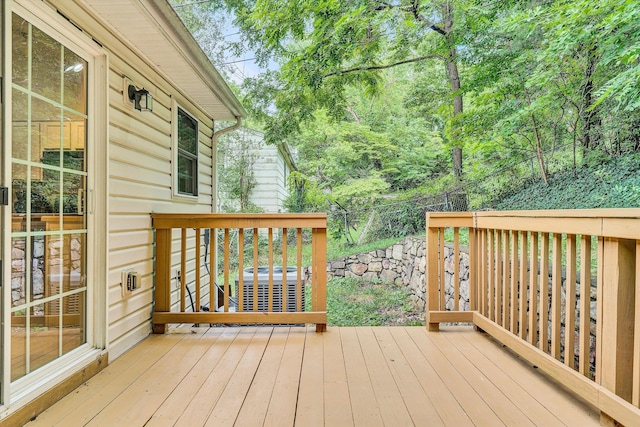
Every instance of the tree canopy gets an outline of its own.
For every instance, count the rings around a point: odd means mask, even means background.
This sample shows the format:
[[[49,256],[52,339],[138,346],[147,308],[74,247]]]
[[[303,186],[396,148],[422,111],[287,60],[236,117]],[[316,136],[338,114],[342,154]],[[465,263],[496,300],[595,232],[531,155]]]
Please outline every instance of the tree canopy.
[[[468,191],[500,192],[526,178],[547,182],[551,173],[640,150],[640,2],[621,0],[492,1],[488,0],[216,0],[177,9],[199,40],[205,35],[220,40],[213,17],[222,13],[232,16],[247,48],[264,64],[274,60],[279,66],[253,78],[245,79],[241,89],[241,97],[272,143],[287,140],[298,149],[300,171],[328,196],[345,206],[359,206],[380,196],[411,191],[430,193],[464,183]],[[220,46],[214,44],[210,53],[214,62]],[[243,49],[238,43],[221,49]]]

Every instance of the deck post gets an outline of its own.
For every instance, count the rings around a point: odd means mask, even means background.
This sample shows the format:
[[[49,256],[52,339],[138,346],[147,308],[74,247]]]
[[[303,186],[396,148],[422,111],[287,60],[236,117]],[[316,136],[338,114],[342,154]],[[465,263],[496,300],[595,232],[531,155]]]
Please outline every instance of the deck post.
[[[426,223],[426,272],[425,276],[426,280],[426,318],[427,326],[429,331],[439,331],[439,322],[430,322],[430,312],[439,310],[439,296],[438,291],[439,277],[438,273],[439,257],[439,229],[430,227],[430,217],[427,212]],[[442,257],[445,254],[440,254]]]
[[[155,277],[154,284],[155,289],[154,294],[154,312],[166,312],[170,311],[171,255],[171,229],[157,229],[155,233],[156,237]],[[157,324],[153,323],[153,333],[158,334],[162,334],[166,332],[167,328],[167,324]]]
[[[603,313],[602,319],[598,319],[598,336],[602,343],[598,348],[599,353],[596,357],[600,374],[598,379],[600,384],[630,403],[632,399],[633,377],[628,373],[633,372],[634,346],[634,316],[635,294],[636,246],[635,240],[612,238],[604,238],[603,245],[603,264],[602,279],[603,286],[602,293],[602,309],[598,312]],[[601,417],[601,423],[605,425],[609,424],[610,416],[603,413]]]
[[[314,228],[312,231],[312,311],[317,312],[326,312],[326,290],[327,276],[326,267],[327,269],[326,256],[327,240],[326,228]],[[316,332],[326,332],[326,323],[316,323]]]

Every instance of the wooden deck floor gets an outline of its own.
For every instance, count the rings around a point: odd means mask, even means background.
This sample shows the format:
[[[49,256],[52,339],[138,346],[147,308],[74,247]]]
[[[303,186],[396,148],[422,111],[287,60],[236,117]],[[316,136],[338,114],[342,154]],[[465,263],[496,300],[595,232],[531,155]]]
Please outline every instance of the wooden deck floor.
[[[316,426],[412,426],[500,426],[580,426],[599,425],[599,414],[561,390],[553,381],[519,359],[490,338],[467,327],[442,328],[441,332],[427,332],[424,327],[386,327],[330,328],[325,334],[316,334],[312,328],[231,327],[227,328],[176,328],[166,335],[151,336],[26,426],[213,426]]]

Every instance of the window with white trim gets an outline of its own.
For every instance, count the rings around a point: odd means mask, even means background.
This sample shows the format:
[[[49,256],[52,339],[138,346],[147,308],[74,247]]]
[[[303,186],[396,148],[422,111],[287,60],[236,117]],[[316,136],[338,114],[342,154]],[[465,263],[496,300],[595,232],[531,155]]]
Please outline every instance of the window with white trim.
[[[177,183],[176,181],[177,194],[181,196],[198,196],[198,121],[179,107],[177,109],[176,127],[175,132],[176,137],[175,146],[177,150],[176,168],[174,172],[177,174]]]

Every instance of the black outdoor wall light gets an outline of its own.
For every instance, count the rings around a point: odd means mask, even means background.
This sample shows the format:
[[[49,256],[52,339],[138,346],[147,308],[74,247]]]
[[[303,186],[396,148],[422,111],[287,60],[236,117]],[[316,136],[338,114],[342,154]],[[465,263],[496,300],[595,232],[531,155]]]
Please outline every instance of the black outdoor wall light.
[[[134,106],[137,110],[142,111],[146,111],[151,112],[153,108],[153,98],[149,91],[144,88],[137,90],[134,85],[128,85],[128,96],[130,100],[134,101]]]

